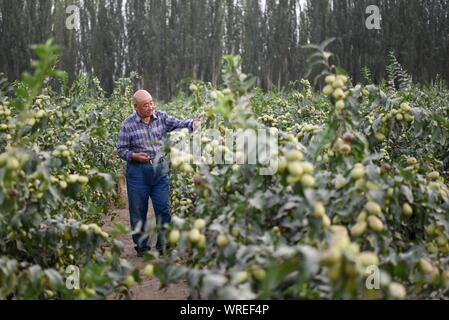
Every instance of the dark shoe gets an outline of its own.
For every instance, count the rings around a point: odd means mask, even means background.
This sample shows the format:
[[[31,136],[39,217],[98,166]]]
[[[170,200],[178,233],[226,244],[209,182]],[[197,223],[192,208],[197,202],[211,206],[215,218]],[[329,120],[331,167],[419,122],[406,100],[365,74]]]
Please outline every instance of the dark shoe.
[[[150,248],[135,248],[138,257],[144,257],[144,255],[145,253],[150,251]]]

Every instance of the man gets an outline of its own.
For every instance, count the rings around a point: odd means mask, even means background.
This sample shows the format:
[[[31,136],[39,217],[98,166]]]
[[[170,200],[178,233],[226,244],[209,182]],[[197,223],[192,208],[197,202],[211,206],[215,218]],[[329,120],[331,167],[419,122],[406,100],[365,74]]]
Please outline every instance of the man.
[[[169,189],[168,166],[162,153],[163,141],[167,133],[180,128],[187,128],[193,131],[201,126],[201,117],[194,120],[186,120],[182,121],[168,115],[164,112],[154,109],[154,103],[151,94],[144,90],[140,90],[135,93],[133,101],[135,112],[124,121],[120,131],[117,151],[121,159],[127,161],[126,176],[130,221],[133,232],[133,240],[138,256],[143,256],[145,252],[151,249],[148,243],[148,237],[142,234],[147,222],[148,201],[151,196],[158,226],[164,226],[171,222],[169,199]],[[159,231],[156,248],[161,255],[163,252],[163,238]]]

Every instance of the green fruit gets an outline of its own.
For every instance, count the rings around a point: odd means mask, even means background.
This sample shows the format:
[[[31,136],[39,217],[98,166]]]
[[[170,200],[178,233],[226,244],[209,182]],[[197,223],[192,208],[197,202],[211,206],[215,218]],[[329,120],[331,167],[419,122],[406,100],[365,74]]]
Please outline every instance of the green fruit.
[[[449,270],[447,270],[443,272],[443,281],[446,286],[449,284]]]
[[[241,284],[249,280],[250,274],[246,271],[241,271],[237,273],[236,276],[237,283]]]
[[[228,245],[229,241],[227,236],[223,234],[221,234],[217,236],[216,242],[219,247],[222,248],[226,247]]]
[[[366,267],[375,265],[379,265],[379,259],[377,255],[375,253],[371,252],[361,252],[358,257],[358,260],[363,267]]]
[[[335,282],[339,280],[341,276],[342,270],[342,268],[341,263],[336,263],[338,264],[333,265],[329,268],[327,272],[327,276],[330,280]]]
[[[333,96],[336,100],[340,100],[344,98],[345,96],[345,95],[344,91],[340,88],[339,88],[334,91]]]
[[[59,181],[59,185],[62,190],[63,188],[63,190],[67,188],[68,186],[67,182],[62,180],[63,181]]]
[[[366,211],[370,214],[373,215],[377,215],[377,216],[381,214],[382,212],[382,210],[379,204],[375,203],[377,202],[369,201],[365,206]]]
[[[291,150],[287,152],[285,156],[288,162],[290,162],[301,161],[303,158],[304,157],[301,151],[297,150]]]
[[[366,181],[365,185],[368,190],[373,191],[378,191],[379,189],[379,187],[374,183],[370,181]]]
[[[348,81],[348,77],[345,75],[337,75],[336,78],[337,81],[342,81],[345,85]]]
[[[448,241],[443,235],[441,235],[437,237],[436,240],[437,244],[442,247],[446,245]]]
[[[135,280],[133,276],[131,275],[129,275],[126,279],[126,284],[128,288],[132,288],[135,284]]]
[[[49,289],[45,290],[45,292],[47,296],[48,299],[52,299],[54,296],[54,292],[51,290],[47,290]]]
[[[197,219],[194,224],[194,229],[197,229],[201,231],[201,230],[205,228],[206,224],[206,221],[203,219]]]
[[[201,233],[200,238],[197,244],[197,247],[201,249],[204,249],[206,245],[206,237],[203,233],[202,235]]]
[[[388,188],[387,192],[387,196],[390,198],[392,198],[394,194],[394,189],[392,188]]]
[[[170,231],[168,239],[170,244],[173,245],[177,244],[180,238],[180,231],[178,230],[173,230],[171,231]]]
[[[365,170],[363,166],[357,166],[351,171],[351,175],[352,179],[357,180],[361,179],[363,178],[365,174]]]
[[[360,222],[359,222],[354,226],[352,227],[350,232],[353,237],[358,237],[362,236],[365,232],[367,228],[367,223],[363,221]]]
[[[89,296],[95,296],[96,294],[96,290],[92,288],[86,288],[85,291],[86,295]]]
[[[433,254],[437,254],[439,252],[438,248],[435,244],[431,243],[428,243],[426,246],[426,248],[429,252]]]
[[[331,219],[325,214],[322,218],[322,222],[323,228],[328,229],[331,225]]]
[[[334,90],[335,89],[331,86],[333,85],[326,85],[323,90],[323,94],[325,94],[327,96],[331,96],[333,94]]]
[[[366,222],[368,215],[366,211],[362,211],[358,216],[357,218],[357,222]]]
[[[259,281],[264,281],[266,278],[266,272],[262,268],[258,268],[252,272],[255,279]]]
[[[278,173],[282,173],[287,169],[288,163],[286,159],[284,158],[280,158],[278,162]]]
[[[410,165],[414,166],[415,165],[417,164],[417,159],[414,157],[409,157],[407,160],[407,164]]]
[[[240,235],[240,232],[238,228],[239,227],[233,226],[231,232],[232,236],[236,238],[237,237]]]
[[[409,112],[411,109],[410,104],[405,102],[401,104],[400,107],[403,112]]]
[[[431,224],[425,227],[425,231],[428,235],[432,235],[434,234],[436,230],[436,226],[433,224]]]
[[[368,216],[368,223],[371,229],[376,232],[380,232],[383,231],[384,227],[383,223],[382,222],[378,217],[374,216],[370,216],[369,218]]]
[[[321,202],[316,202],[314,207],[313,216],[313,217],[317,219],[321,219],[326,215],[326,211],[323,203]]]
[[[151,278],[153,276],[154,272],[154,266],[152,264],[148,264],[148,266],[147,264],[144,270],[144,275],[149,278]]]
[[[334,185],[337,190],[343,188],[347,183],[346,179],[340,176],[341,177],[337,177],[335,181]]]
[[[428,174],[427,175],[428,178],[432,180],[437,180],[440,176],[439,172],[435,171],[431,172]]]
[[[189,233],[189,241],[194,244],[199,242],[201,235],[198,229],[192,229]]]
[[[302,175],[303,173],[303,168],[300,162],[298,161],[294,161],[296,162],[290,162],[288,165],[288,170],[290,174],[297,177]]]
[[[314,167],[312,163],[308,162],[301,162],[301,165],[303,169],[304,174],[312,174],[314,171]]]
[[[306,174],[302,176],[301,180],[301,184],[302,184],[304,188],[313,188],[315,185],[315,178],[312,176],[308,174]]]
[[[393,299],[404,299],[406,296],[406,290],[404,286],[398,283],[393,282],[391,282],[388,288],[389,294]]]
[[[334,89],[343,88],[344,86],[344,85],[343,81],[339,80],[337,80],[333,82],[332,86]]]
[[[36,114],[36,117],[39,119],[43,118],[46,114],[47,113],[43,110],[39,110]]]
[[[179,167],[180,171],[187,173],[193,173],[194,169],[193,168],[190,164],[186,163],[182,163],[184,164],[181,164],[180,169]]]
[[[7,160],[8,158],[6,153],[2,154],[0,156],[0,167],[5,165],[7,162]]]
[[[402,114],[400,113],[399,112],[396,116],[396,120],[398,121],[402,121],[404,118]]]
[[[211,98],[215,100],[219,99],[218,98],[218,93],[216,91],[212,91],[210,94]]]
[[[354,256],[358,255],[360,252],[360,247],[359,245],[355,243],[351,243],[347,248],[348,252]]]
[[[191,84],[189,88],[191,92],[197,92],[198,91],[198,87],[194,84]]]
[[[357,180],[355,184],[355,188],[358,190],[363,191],[365,187],[365,183],[366,184],[364,179],[361,179]]]
[[[381,141],[381,142],[385,140],[386,138],[384,134],[377,132],[379,133],[375,133],[375,136],[376,140]]]
[[[286,180],[287,184],[289,185],[293,185],[297,183],[299,180],[300,182],[301,177],[299,176],[297,176],[289,175]]]
[[[350,278],[354,278],[358,275],[358,271],[356,266],[355,263],[351,262],[346,262],[344,266],[344,271],[346,275]]]
[[[430,182],[429,185],[430,188],[436,190],[440,190],[441,188],[441,187],[440,183],[436,182]]]
[[[334,75],[328,75],[327,77],[326,75],[325,82],[327,84],[331,84],[336,80],[336,76]]]
[[[35,125],[36,121],[36,120],[35,118],[31,118],[27,120],[26,124],[32,127]]]
[[[419,262],[419,265],[422,271],[427,274],[433,274],[434,272],[435,267],[427,260],[423,258],[421,258]]]
[[[355,184],[355,188],[358,190],[364,191],[362,190],[365,189],[365,179],[358,179],[360,180],[356,180]]]
[[[342,256],[342,255],[341,251],[335,248],[330,248],[325,252],[321,258],[320,262],[321,266],[331,266],[339,262]]]
[[[404,216],[409,217],[411,217],[413,214],[413,208],[409,205],[411,204],[405,203],[403,206],[403,212]]]
[[[14,157],[12,157],[7,160],[7,164],[6,165],[7,169],[11,170],[15,170],[19,169],[20,165],[19,161]]]
[[[85,185],[89,182],[89,178],[85,176],[79,176],[77,180],[81,185]]]
[[[78,174],[72,174],[68,176],[67,181],[69,184],[73,184],[78,182],[79,176]]]
[[[274,226],[272,230],[275,235],[279,237],[281,235],[281,231],[279,227],[278,226]]]
[[[228,95],[232,94],[232,90],[228,88],[225,89],[221,92],[226,95]],[[220,95],[219,93],[218,95]]]
[[[82,291],[80,290],[77,296],[77,299],[80,300],[86,300],[87,298],[86,294],[85,294],[84,290]]]

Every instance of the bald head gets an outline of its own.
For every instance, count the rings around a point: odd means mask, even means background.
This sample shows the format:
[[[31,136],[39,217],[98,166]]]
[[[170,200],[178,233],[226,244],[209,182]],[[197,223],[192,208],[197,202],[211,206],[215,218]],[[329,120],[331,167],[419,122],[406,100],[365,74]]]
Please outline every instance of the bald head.
[[[150,118],[153,114],[154,108],[153,110],[154,104],[153,99],[151,95],[148,91],[144,90],[139,90],[134,94],[133,99],[133,103],[136,111],[139,115],[141,118],[146,119]]]
[[[134,106],[138,106],[137,105],[152,99],[152,97],[150,93],[148,91],[144,90],[139,90],[134,94],[133,98],[133,102]]]

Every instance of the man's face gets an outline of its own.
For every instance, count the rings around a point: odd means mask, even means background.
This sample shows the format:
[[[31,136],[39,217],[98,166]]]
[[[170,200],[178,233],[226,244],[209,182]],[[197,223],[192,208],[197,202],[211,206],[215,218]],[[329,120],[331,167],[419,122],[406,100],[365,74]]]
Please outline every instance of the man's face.
[[[154,104],[153,99],[150,95],[149,97],[144,99],[145,100],[140,101],[137,103],[135,108],[138,114],[143,118],[148,118],[152,116],[154,111]]]

